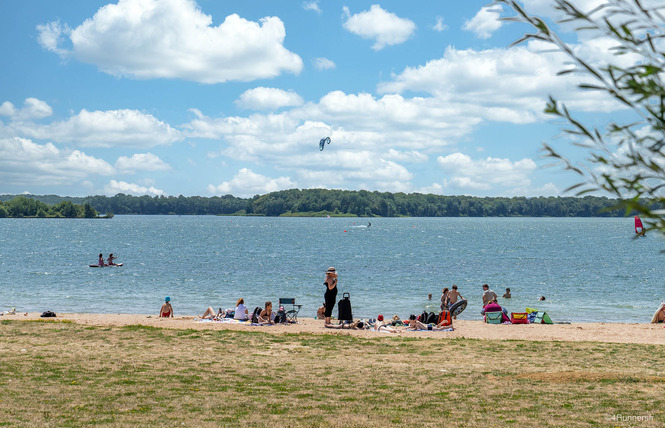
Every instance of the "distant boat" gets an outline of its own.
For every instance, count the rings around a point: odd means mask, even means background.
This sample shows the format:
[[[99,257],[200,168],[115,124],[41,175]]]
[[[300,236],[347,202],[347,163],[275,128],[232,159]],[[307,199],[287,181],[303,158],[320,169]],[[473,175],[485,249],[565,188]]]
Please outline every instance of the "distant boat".
[[[639,216],[635,216],[634,219],[635,229],[635,233],[639,236],[645,236],[645,231],[643,225]]]

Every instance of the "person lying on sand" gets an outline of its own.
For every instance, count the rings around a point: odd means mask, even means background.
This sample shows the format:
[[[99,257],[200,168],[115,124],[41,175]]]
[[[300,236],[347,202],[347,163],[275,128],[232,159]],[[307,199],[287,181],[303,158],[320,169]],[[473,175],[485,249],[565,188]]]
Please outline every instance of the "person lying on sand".
[[[364,329],[365,327],[364,321],[358,321],[350,323],[343,323],[338,325],[328,324],[325,325],[326,328],[339,329]]]
[[[446,330],[455,330],[451,325],[442,325],[426,324],[421,322],[414,318],[409,321],[409,325],[406,330],[411,330],[415,331],[420,330],[439,331]]]
[[[397,333],[398,331],[393,328],[389,325],[390,323],[384,321],[384,318],[382,314],[379,314],[375,323],[374,324],[374,329],[377,331],[385,331],[393,333]]]
[[[212,307],[208,307],[204,313],[201,317],[201,319],[209,319],[214,320],[218,319],[220,314],[219,313],[215,313],[214,309]]]

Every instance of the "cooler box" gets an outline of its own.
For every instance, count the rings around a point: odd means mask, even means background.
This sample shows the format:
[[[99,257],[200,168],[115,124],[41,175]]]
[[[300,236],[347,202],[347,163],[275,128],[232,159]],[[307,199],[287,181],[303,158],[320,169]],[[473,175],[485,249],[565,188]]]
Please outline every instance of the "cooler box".
[[[511,315],[511,323],[514,324],[527,324],[528,322],[527,314],[526,312],[522,313],[518,313],[512,312]]]

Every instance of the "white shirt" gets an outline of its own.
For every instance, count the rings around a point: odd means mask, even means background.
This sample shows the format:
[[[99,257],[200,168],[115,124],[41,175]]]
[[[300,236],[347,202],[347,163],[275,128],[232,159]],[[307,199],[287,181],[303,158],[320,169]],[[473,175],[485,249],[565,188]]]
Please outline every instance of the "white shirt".
[[[242,304],[239,304],[235,309],[234,319],[241,320],[245,320],[248,318],[246,305]]]

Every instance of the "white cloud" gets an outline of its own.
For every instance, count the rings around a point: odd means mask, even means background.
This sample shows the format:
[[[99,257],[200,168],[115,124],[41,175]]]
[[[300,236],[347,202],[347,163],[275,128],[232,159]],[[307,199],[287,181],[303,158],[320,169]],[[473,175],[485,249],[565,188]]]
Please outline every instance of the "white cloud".
[[[82,62],[96,65],[102,71],[115,76],[127,76],[140,79],[161,78],[181,79],[205,83],[219,83],[229,81],[246,81],[275,77],[285,72],[298,73],[302,70],[302,58],[284,48],[285,30],[283,22],[277,17],[264,17],[257,22],[249,21],[235,14],[230,15],[218,26],[212,27],[212,17],[204,14],[193,0],[119,0],[117,4],[107,4],[79,26],[68,32],[72,45],[71,52],[58,47],[63,32],[58,22],[38,26],[39,40],[43,47],[64,56],[70,56]]]
[[[410,38],[416,28],[415,23],[409,19],[401,18],[396,15],[381,8],[378,4],[371,6],[369,11],[364,11],[351,16],[350,10],[345,5],[344,12],[347,18],[343,25],[346,30],[363,38],[368,39],[373,39],[375,42],[371,48],[378,51],[387,46],[399,44],[403,43]]]
[[[502,6],[486,6],[481,8],[478,12],[472,19],[465,22],[463,29],[474,33],[478,37],[482,39],[487,39],[497,30],[502,26],[502,21],[500,21],[500,15],[502,11]]]
[[[255,173],[251,170],[247,168],[241,168],[238,172],[231,180],[222,183],[218,185],[209,185],[208,189],[210,193],[218,195],[232,194],[238,196],[248,197],[257,194],[261,194],[298,187],[289,177],[270,178],[260,174]]]
[[[276,88],[258,87],[243,92],[235,103],[241,108],[257,110],[275,110],[281,107],[294,106],[298,106],[303,104],[303,99],[297,93]]]
[[[321,57],[313,59],[315,69],[319,70],[320,71],[324,70],[333,69],[336,67],[336,64],[331,60],[327,58]]]
[[[13,121],[20,121],[45,118],[53,114],[52,108],[45,102],[31,97],[24,100],[24,108],[18,109],[10,102],[8,101],[3,102],[0,106],[0,116],[8,116]]]
[[[182,139],[180,132],[151,115],[134,110],[128,110],[88,111],[84,109],[78,114],[64,121],[55,122],[45,125],[30,123],[11,123],[4,132],[11,132],[15,134],[38,139],[50,139],[57,142],[75,143],[85,147],[110,147],[114,146],[135,147],[150,147],[160,145],[167,145]]]
[[[313,0],[315,1],[307,1],[303,2],[303,9],[313,11],[319,14],[323,13],[319,7],[319,1],[317,0]]]
[[[508,159],[494,158],[490,157],[476,160],[462,153],[455,153],[445,156],[438,156],[437,161],[440,168],[449,174],[449,178],[444,179],[444,186],[463,190],[480,191],[496,190],[497,186],[524,186],[530,183],[529,175],[538,167],[532,159],[527,158],[514,162]]]
[[[54,21],[43,25],[38,25],[36,28],[38,32],[38,41],[43,48],[56,53],[62,56],[67,56],[67,51],[58,47],[64,40],[63,36],[72,32],[66,25],[64,26],[58,21]]]
[[[25,138],[0,138],[0,182],[18,185],[37,185],[70,184],[76,180],[81,180],[91,175],[110,175],[115,172],[113,167],[103,160],[87,155],[79,150],[67,151],[61,150],[51,143],[39,144]]]
[[[164,191],[151,186],[152,187],[146,187],[133,183],[128,183],[123,181],[111,180],[104,188],[105,194],[110,195],[114,195],[120,193],[135,195],[152,195],[156,196],[163,195]]]
[[[448,29],[448,26],[443,23],[443,19],[441,16],[437,16],[436,19],[436,24],[431,28],[435,31],[440,32],[444,31]]]
[[[559,100],[566,103],[571,109],[606,112],[625,108],[601,93],[579,90],[577,85],[582,82],[581,76],[573,74],[558,76],[558,71],[569,68],[562,53],[545,52],[545,44],[533,42],[526,45],[510,48],[498,48],[479,51],[471,50],[457,50],[451,46],[447,48],[442,58],[429,61],[424,65],[416,67],[407,67],[390,82],[381,83],[378,87],[379,93],[402,93],[407,91],[426,92],[442,102],[457,103],[476,117],[515,123],[528,123],[544,118],[543,108],[549,94],[556,94]],[[587,56],[593,54],[598,59],[607,54],[607,45],[600,40],[574,48],[588,50]],[[631,61],[627,58],[621,61]]]
[[[161,160],[158,156],[148,152],[149,153],[138,153],[128,157],[122,156],[118,158],[115,164],[116,168],[124,172],[132,173],[138,170],[147,171],[166,171],[171,169],[170,165]]]

